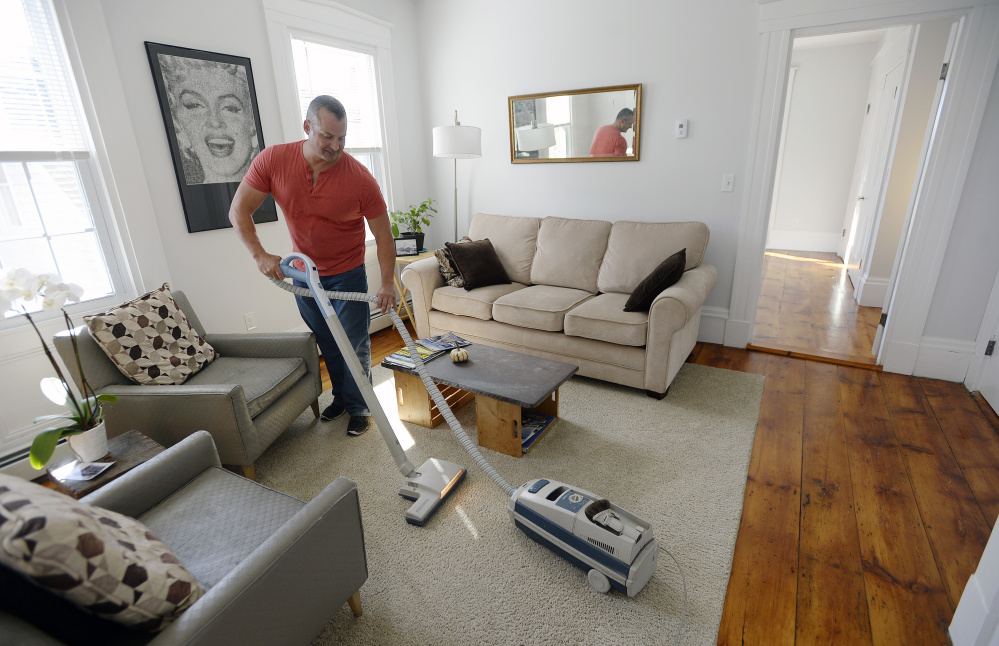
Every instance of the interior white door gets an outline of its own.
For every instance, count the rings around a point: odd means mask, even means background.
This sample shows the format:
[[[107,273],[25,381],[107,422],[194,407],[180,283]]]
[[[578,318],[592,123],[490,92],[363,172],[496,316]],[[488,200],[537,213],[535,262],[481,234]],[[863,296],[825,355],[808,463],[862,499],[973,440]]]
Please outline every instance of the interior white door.
[[[883,77],[883,82],[879,83],[880,91],[874,108],[875,112],[868,151],[865,161],[860,194],[858,198],[858,217],[853,237],[854,243],[846,260],[849,274],[855,288],[859,286],[864,269],[863,262],[872,246],[873,226],[880,201],[881,188],[886,174],[886,168],[897,112],[904,71],[903,61],[899,60]]]

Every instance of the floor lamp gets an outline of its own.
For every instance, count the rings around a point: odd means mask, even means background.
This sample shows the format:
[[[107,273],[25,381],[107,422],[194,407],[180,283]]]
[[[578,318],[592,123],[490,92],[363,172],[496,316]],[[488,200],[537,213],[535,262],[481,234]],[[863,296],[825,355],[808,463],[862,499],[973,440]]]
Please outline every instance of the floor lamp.
[[[459,122],[455,111],[455,121],[453,126],[441,126],[433,128],[433,157],[454,158],[454,241],[458,242],[457,186],[457,159],[466,159],[477,158],[481,156],[481,129],[473,126],[462,126]]]

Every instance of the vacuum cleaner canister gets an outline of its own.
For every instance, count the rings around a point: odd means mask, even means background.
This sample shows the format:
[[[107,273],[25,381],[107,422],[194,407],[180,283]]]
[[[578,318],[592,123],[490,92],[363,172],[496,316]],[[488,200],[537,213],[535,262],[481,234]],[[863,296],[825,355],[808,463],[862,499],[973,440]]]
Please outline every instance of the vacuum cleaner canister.
[[[536,479],[524,484],[513,493],[508,504],[508,510],[514,523],[531,538],[567,559],[585,571],[590,585],[601,593],[607,592],[611,586],[633,597],[643,588],[656,570],[659,546],[649,523],[629,512],[590,492],[555,481]]]

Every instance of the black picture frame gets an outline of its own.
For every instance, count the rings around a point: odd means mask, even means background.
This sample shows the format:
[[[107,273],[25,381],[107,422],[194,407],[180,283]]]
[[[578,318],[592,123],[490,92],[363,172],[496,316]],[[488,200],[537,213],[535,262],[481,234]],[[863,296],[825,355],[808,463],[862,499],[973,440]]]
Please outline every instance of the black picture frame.
[[[398,257],[419,255],[420,252],[417,245],[416,237],[412,237],[408,238],[394,238],[396,255]]]
[[[188,230],[192,233],[231,227],[228,216],[233,197],[250,162],[264,147],[250,58],[167,45],[146,41],[145,44],[174,166]],[[277,222],[277,209],[272,197],[268,196],[253,215],[254,223]]]

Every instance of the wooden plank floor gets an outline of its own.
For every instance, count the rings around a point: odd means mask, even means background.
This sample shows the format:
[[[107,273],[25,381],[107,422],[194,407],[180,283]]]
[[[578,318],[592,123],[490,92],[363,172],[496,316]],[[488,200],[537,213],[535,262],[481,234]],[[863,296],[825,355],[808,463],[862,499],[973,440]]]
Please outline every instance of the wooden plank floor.
[[[786,350],[785,354],[804,353],[826,354],[842,359],[858,359],[873,364],[872,348],[881,308],[859,306],[853,297],[853,287],[841,259],[833,253],[767,250],[764,261],[762,286],[753,329],[752,344]]]
[[[876,372],[828,363],[698,343],[688,362],[767,376],[744,495],[744,504],[718,637],[718,644],[789,645],[796,644],[949,645],[947,628],[967,580],[974,571],[999,513],[999,416],[961,384]],[[373,364],[403,345],[397,331],[390,329],[372,335]]]

